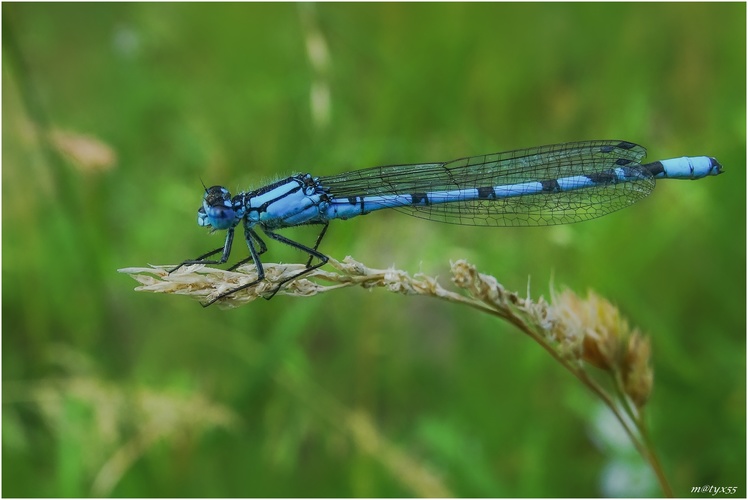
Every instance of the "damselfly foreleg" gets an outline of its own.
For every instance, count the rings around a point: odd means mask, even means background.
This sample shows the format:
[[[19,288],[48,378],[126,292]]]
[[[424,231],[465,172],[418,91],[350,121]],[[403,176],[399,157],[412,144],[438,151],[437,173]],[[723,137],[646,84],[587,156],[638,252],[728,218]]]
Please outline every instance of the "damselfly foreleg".
[[[245,222],[245,238],[252,238],[259,244],[259,249],[256,253],[258,257],[267,251],[267,247],[265,243],[253,229]],[[232,271],[236,269],[242,265],[248,262],[253,261],[253,258],[250,253],[250,256],[240,261],[234,265],[229,268],[228,271]]]
[[[169,275],[185,265],[200,264],[222,264],[228,261],[233,243],[234,233],[234,229],[230,228],[227,232],[226,240],[223,247],[220,247],[214,250],[200,256],[195,259],[184,261],[174,268],[168,271]],[[220,252],[223,251],[221,258],[218,260],[208,260],[207,258]]]

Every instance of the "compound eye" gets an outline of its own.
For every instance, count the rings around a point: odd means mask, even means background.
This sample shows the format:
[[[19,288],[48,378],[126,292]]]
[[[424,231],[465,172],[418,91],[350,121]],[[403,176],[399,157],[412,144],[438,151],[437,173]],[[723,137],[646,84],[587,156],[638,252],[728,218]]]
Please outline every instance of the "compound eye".
[[[235,224],[236,213],[232,205],[230,192],[226,189],[220,186],[214,186],[206,190],[203,201],[203,205],[198,211],[198,224],[201,226],[209,226],[215,229],[227,229],[231,227]]]

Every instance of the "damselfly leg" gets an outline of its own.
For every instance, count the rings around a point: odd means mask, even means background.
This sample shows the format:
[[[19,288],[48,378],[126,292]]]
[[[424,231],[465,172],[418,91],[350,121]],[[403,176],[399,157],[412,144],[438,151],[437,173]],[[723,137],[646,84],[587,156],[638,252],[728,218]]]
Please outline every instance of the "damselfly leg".
[[[245,238],[247,234],[251,237],[257,242],[259,246],[259,250],[257,250],[257,256],[261,255],[267,251],[267,247],[265,243],[254,230],[245,223]],[[248,262],[253,261],[253,258],[250,251],[250,256],[238,262],[229,268],[228,267],[228,271],[233,271],[240,267]]]
[[[274,240],[297,249],[308,254],[309,258],[304,270],[280,281],[272,291],[263,297],[267,300],[272,299],[284,285],[322,266],[328,262],[329,258],[317,250],[328,228],[329,223],[321,223],[323,227],[320,232],[313,247],[310,247],[263,228],[264,234]],[[241,261],[228,270],[232,270],[249,261],[254,261],[257,271],[257,278],[250,282],[225,292],[213,298],[206,303],[202,303],[203,307],[207,307],[220,300],[245,289],[252,287],[265,280],[264,268],[259,256],[267,250],[266,244],[252,228],[245,226],[245,237],[251,256]],[[311,265],[314,258],[319,260],[318,264]],[[255,249],[254,240],[260,247],[259,251]]]
[[[223,247],[218,248],[200,256],[195,259],[184,261],[174,268],[168,271],[171,274],[185,265],[200,264],[223,264],[228,261],[230,254],[234,236],[234,229],[230,228],[227,232],[226,240]],[[223,251],[221,259],[217,260],[208,260],[207,258],[220,252]]]

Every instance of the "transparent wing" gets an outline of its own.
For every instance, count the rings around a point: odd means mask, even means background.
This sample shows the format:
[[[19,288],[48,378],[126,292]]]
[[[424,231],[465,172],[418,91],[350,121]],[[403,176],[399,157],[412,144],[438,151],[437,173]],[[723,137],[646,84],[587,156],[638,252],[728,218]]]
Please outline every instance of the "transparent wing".
[[[466,225],[491,226],[539,226],[576,222],[595,218],[626,207],[647,196],[652,191],[655,182],[650,172],[639,165],[647,153],[643,147],[628,141],[591,141],[554,145],[458,159],[450,162],[378,167],[345,173],[320,179],[320,183],[329,189],[331,194],[339,198],[384,195],[401,195],[408,201],[413,194],[512,185],[533,182],[551,181],[568,177],[604,175],[616,167],[625,166],[635,174],[630,181],[612,184],[601,184],[573,191],[545,192],[507,198],[468,200],[456,198],[448,203],[433,203],[429,205],[405,205],[394,209],[413,216],[436,221]]]

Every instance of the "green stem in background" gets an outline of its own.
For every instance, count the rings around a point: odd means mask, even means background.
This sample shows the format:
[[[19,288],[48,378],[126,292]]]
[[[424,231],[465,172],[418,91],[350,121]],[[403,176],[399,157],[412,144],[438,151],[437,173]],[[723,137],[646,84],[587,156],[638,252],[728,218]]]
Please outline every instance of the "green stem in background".
[[[479,273],[474,266],[463,260],[452,263],[452,281],[463,293],[445,289],[432,277],[419,274],[412,277],[404,271],[393,269],[371,269],[347,256],[342,263],[330,258],[330,263],[338,272],[315,269],[303,278],[288,283],[277,294],[304,297],[348,286],[379,287],[404,295],[424,295],[467,306],[498,317],[512,324],[538,344],[603,402],[614,415],[638,452],[650,465],[665,495],[673,495],[644,424],[643,409],[652,391],[653,377],[650,360],[651,351],[648,339],[635,329],[631,329],[615,307],[608,301],[590,292],[584,299],[568,290],[552,294],[551,304],[541,298],[535,301],[505,290],[494,277]],[[142,284],[135,290],[188,295],[205,300],[257,278],[255,267],[247,264],[234,272],[194,265],[184,267],[173,273],[166,271],[174,266],[120,269]],[[236,307],[253,301],[275,291],[277,285],[305,268],[302,264],[264,264],[266,280],[253,287],[242,290],[218,303],[219,307]],[[590,376],[590,369],[596,369],[610,375],[610,388],[603,387]]]

